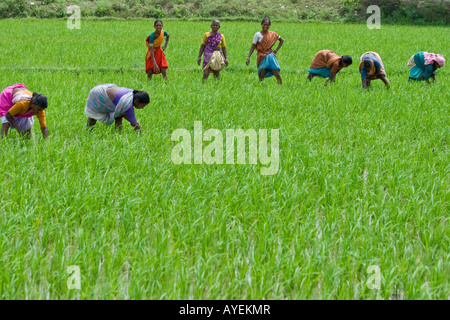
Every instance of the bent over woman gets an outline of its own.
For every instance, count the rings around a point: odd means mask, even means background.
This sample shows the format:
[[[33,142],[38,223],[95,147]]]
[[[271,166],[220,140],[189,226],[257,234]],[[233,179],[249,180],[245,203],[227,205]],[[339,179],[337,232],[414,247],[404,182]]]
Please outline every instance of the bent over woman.
[[[307,79],[310,82],[314,76],[325,78],[329,78],[325,81],[325,85],[329,82],[334,82],[336,74],[341,70],[346,67],[352,64],[352,58],[347,55],[340,56],[336,54],[331,50],[322,50],[317,53],[313,59],[310,67],[308,71],[309,73]]]
[[[413,55],[408,62],[409,74],[409,80],[407,81],[416,80],[422,81],[425,80],[428,84],[430,77],[433,81],[436,81],[435,75],[435,71],[445,65],[445,59],[441,54],[430,53],[425,51],[421,51]]]
[[[48,131],[45,118],[45,110],[48,105],[47,97],[44,95],[30,92],[24,84],[15,84],[4,89],[0,95],[0,114],[2,126],[1,127],[1,137],[7,136],[9,128],[16,129],[23,137],[24,135],[31,136],[31,128],[34,123],[33,117],[35,114],[39,121],[42,133],[44,138],[48,138]]]
[[[139,91],[121,87],[114,84],[102,84],[96,86],[90,91],[85,110],[85,114],[88,116],[87,127],[94,126],[97,120],[107,125],[111,125],[114,121],[117,129],[122,127],[122,119],[125,118],[136,131],[142,128],[135,116],[134,108],[143,109],[150,101],[149,95],[143,91]]]
[[[361,75],[362,83],[363,88],[369,88],[371,80],[381,79],[388,89],[390,87],[390,83],[386,76],[385,69],[383,63],[379,54],[375,52],[370,51],[365,53],[361,56],[360,61],[359,70]]]

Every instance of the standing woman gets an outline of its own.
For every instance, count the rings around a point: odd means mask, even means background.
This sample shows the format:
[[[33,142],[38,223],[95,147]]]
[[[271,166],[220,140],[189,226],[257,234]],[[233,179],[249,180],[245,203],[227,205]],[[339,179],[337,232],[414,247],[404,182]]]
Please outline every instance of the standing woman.
[[[150,34],[146,39],[147,48],[146,59],[146,72],[149,80],[151,80],[153,74],[157,74],[162,73],[164,80],[167,80],[167,68],[169,67],[163,51],[165,51],[167,47],[169,40],[170,36],[166,31],[162,30],[163,24],[161,20],[156,20],[154,24],[155,31]],[[163,42],[165,36],[166,38],[165,46],[161,47],[161,45]]]
[[[371,80],[381,79],[388,89],[390,87],[390,83],[386,76],[385,69],[383,63],[379,54],[375,52],[370,51],[363,54],[360,59],[359,71],[361,72],[362,85],[364,89],[369,87]]]
[[[248,66],[250,62],[250,58],[256,48],[257,52],[257,63],[259,79],[261,82],[265,77],[269,77],[273,75],[277,78],[279,84],[282,84],[282,80],[280,74],[280,67],[276,58],[276,54],[282,46],[285,40],[275,32],[269,30],[271,23],[270,19],[264,18],[261,23],[262,30],[254,35],[253,43],[250,49],[246,64]],[[278,39],[280,43],[274,51],[272,48]]]
[[[341,70],[346,67],[352,64],[352,58],[347,55],[340,56],[336,54],[331,50],[322,50],[317,53],[313,59],[310,67],[308,71],[309,72],[307,80],[310,81],[316,76],[324,78],[328,78],[325,82],[324,86],[329,82],[334,82],[336,74]]]
[[[33,126],[34,122],[33,116],[36,115],[40,123],[42,133],[44,138],[48,138],[48,131],[45,119],[45,110],[48,105],[47,97],[44,95],[30,92],[24,84],[16,84],[6,88],[0,93],[0,114],[2,126],[1,127],[1,138],[7,136],[9,128],[15,129],[23,136],[27,135],[29,137],[31,134],[31,127]]]
[[[203,37],[202,41],[197,62],[199,66],[201,61],[201,56],[204,55],[203,68],[203,82],[207,79],[210,73],[213,72],[216,79],[218,79],[220,71],[226,66],[228,66],[227,54],[226,47],[225,39],[224,35],[218,32],[220,28],[220,22],[217,20],[213,20],[211,24],[212,32],[206,32]]]
[[[111,125],[114,121],[117,128],[121,129],[123,117],[125,118],[131,125],[137,131],[141,129],[141,125],[137,122],[134,111],[134,108],[143,109],[150,101],[149,95],[143,91],[139,91],[121,87],[114,84],[102,84],[96,86],[90,91],[85,109],[85,113],[88,117],[87,126],[89,127],[95,125],[96,121],[99,121],[107,125]]]
[[[416,80],[422,81],[425,80],[428,84],[431,77],[434,83],[436,80],[435,75],[435,71],[445,65],[445,60],[443,56],[439,54],[430,53],[423,51],[412,56],[408,62],[409,74],[409,80],[407,81]]]

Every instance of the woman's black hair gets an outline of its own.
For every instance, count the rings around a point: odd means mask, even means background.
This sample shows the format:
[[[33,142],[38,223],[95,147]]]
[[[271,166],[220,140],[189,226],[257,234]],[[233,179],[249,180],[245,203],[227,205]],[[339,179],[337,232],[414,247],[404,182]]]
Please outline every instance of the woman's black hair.
[[[163,26],[163,24],[162,20],[158,19],[154,22],[154,28],[159,21]]]
[[[364,64],[364,68],[367,69],[371,69],[372,67],[372,63],[373,63],[371,59],[367,58],[366,59],[365,58],[363,62]]]
[[[438,66],[438,65],[441,66],[435,61],[434,62],[432,65],[432,67],[433,71],[437,70]]]
[[[212,19],[211,26],[214,22],[218,22],[220,26],[220,21],[216,19],[214,19],[213,21]]]
[[[348,65],[351,65],[352,63],[352,59],[351,57],[347,55],[343,55],[342,58],[342,62]]]
[[[144,103],[148,104],[150,101],[150,99],[148,93],[144,91],[133,90],[133,100],[137,100],[140,103]]]
[[[48,101],[46,96],[42,94],[39,94],[35,92],[33,92],[33,95],[30,101],[42,109],[46,109],[48,106]]]
[[[271,20],[268,18],[263,18],[261,22],[261,26],[264,22],[268,21],[271,26]]]

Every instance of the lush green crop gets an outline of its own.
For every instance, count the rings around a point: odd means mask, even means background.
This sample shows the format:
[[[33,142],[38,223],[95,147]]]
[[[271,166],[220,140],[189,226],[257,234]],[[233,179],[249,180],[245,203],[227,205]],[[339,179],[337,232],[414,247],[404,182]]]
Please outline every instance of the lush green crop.
[[[169,65],[167,84],[157,75],[149,83],[144,72],[145,38],[152,29],[153,21],[82,21],[81,30],[68,30],[64,21],[0,20],[0,87],[21,83],[49,98],[47,117],[50,137],[44,142],[36,122],[31,140],[23,140],[14,131],[0,143],[0,161],[4,167],[0,200],[0,299],[126,299],[364,299],[387,298],[400,291],[405,299],[446,299],[450,296],[449,244],[449,65],[437,71],[437,83],[408,83],[407,60],[421,49],[449,56],[450,28],[382,26],[381,30],[370,30],[364,25],[301,24],[273,23],[272,28],[286,40],[278,55],[284,84],[279,87],[273,77],[259,83],[256,73],[256,52],[249,68],[244,65],[254,33],[260,29],[259,23],[223,23],[220,31],[226,36],[230,66],[222,72],[220,80],[201,83],[202,72],[196,62],[202,34],[209,30],[209,23],[168,21],[164,27],[171,36],[166,54]],[[276,175],[261,176],[259,164],[175,165],[171,159],[173,131],[181,127],[193,132],[194,121],[202,121],[203,129],[280,129],[280,168]],[[139,136],[127,125],[121,133],[99,123],[92,132],[86,130],[85,102],[90,89],[101,82],[148,91],[152,101],[145,109],[137,111],[137,119],[145,127]],[[306,83],[307,70],[315,53],[323,48],[354,57],[354,65],[338,73],[336,83],[324,87],[322,78]],[[393,87],[387,91],[381,81],[374,81],[369,91],[362,90],[357,61],[369,49],[380,53]],[[81,272],[81,290],[67,289],[68,266],[79,265]],[[370,265],[380,266],[381,290],[371,290],[365,285],[372,273],[366,271]]]

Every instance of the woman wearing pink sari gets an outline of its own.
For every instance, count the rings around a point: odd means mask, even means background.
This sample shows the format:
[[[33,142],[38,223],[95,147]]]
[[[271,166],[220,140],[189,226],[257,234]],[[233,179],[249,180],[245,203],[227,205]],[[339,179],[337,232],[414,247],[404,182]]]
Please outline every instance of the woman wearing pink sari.
[[[15,84],[4,89],[0,94],[1,139],[2,138],[7,135],[10,128],[15,129],[23,136],[29,137],[31,134],[31,127],[33,126],[34,122],[33,116],[36,115],[40,124],[42,133],[44,138],[48,138],[48,131],[45,116],[45,110],[48,105],[47,97],[44,95],[29,91],[25,85],[21,84]]]
[[[197,63],[200,65],[202,55],[204,56],[203,65],[203,82],[208,78],[210,73],[213,72],[215,78],[218,79],[220,71],[226,66],[228,66],[227,54],[226,47],[225,39],[224,35],[218,32],[220,28],[220,22],[217,20],[212,20],[211,27],[212,31],[204,34],[202,42],[200,49]]]

